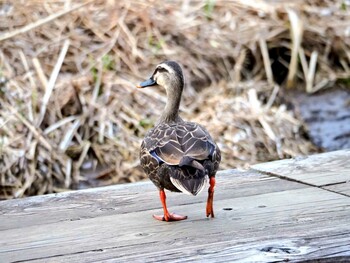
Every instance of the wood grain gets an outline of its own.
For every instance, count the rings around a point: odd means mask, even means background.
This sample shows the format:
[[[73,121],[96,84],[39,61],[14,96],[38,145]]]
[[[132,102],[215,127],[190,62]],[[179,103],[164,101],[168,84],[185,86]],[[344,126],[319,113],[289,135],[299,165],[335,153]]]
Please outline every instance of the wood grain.
[[[344,183],[336,184],[322,187],[322,188],[327,189],[334,192],[340,193],[342,194],[350,197],[350,180]]]
[[[251,167],[255,170],[273,174],[298,181],[317,186],[325,186],[342,183],[350,181],[350,149],[343,150],[303,157],[294,159],[284,160],[258,164]]]
[[[205,216],[206,192],[195,197],[174,193],[168,193],[168,204],[171,211],[190,216],[186,221],[166,223],[153,220],[152,214],[162,212],[156,188],[149,182],[122,185],[0,202],[0,262],[153,262],[157,261],[166,262],[264,262],[295,261],[330,258],[336,260],[350,260],[350,198],[323,188],[282,179],[277,176],[268,176],[255,171],[228,170],[218,173],[215,206],[216,218],[208,220]],[[322,162],[317,164],[313,157],[314,166],[305,165],[304,173],[308,174],[309,167],[329,167],[325,156],[321,157]],[[338,174],[347,173],[347,165],[338,168]],[[321,177],[327,177],[326,168]],[[276,164],[286,167],[282,161]],[[335,156],[330,153],[330,161]],[[330,170],[329,177],[334,175]]]
[[[19,199],[0,202],[0,230],[25,227],[28,225],[39,225],[64,221],[72,221],[108,215],[116,215],[147,210],[158,209],[161,213],[161,206],[156,187],[148,181],[131,184],[118,185],[84,190]],[[225,171],[220,171],[217,175],[217,182],[215,198],[217,200],[223,199],[231,197],[255,195],[258,193],[263,193],[280,191],[305,187],[296,183],[287,184],[281,180],[254,172],[248,171],[243,173],[236,170],[229,170]],[[206,194],[204,190],[199,196],[193,197],[177,193],[173,193],[167,192],[168,197],[167,201],[170,209],[175,205],[188,204],[202,202],[206,202]]]

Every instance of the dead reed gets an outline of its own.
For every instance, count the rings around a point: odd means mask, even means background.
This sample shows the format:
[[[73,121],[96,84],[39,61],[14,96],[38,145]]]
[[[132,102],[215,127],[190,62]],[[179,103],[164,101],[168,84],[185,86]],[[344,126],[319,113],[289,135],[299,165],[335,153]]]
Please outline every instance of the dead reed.
[[[162,1],[158,0],[140,1],[70,1],[58,0],[45,2],[33,0],[29,1],[0,1],[0,199],[48,193],[91,186],[137,181],[145,178],[138,161],[138,148],[145,133],[153,124],[164,106],[166,95],[159,89],[136,90],[134,85],[149,75],[156,64],[166,59],[177,60],[184,66],[187,84],[182,106],[184,118],[202,123],[212,132],[223,151],[222,169],[247,166],[254,163],[316,152],[315,147],[304,138],[303,125],[284,104],[283,91],[285,87],[302,88],[311,93],[336,84],[349,85],[350,37],[350,8],[346,1],[296,1],[292,4],[270,4],[254,1]]]

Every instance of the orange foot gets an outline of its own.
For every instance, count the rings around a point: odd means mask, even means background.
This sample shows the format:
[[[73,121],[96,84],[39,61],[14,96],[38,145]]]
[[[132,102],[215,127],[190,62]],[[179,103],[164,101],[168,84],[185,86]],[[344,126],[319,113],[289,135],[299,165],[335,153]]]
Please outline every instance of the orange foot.
[[[153,215],[153,216],[156,220],[163,221],[168,221],[166,222],[175,221],[179,221],[187,219],[187,216],[178,215],[174,213],[170,213],[172,214],[158,215]]]
[[[168,221],[166,222],[173,221],[178,221],[187,219],[187,216],[178,215],[174,213],[172,213],[170,214],[167,209],[166,202],[166,195],[164,191],[164,189],[160,189],[160,193],[159,191],[160,196],[160,200],[161,200],[164,212],[164,215],[153,215],[154,218],[161,221]]]

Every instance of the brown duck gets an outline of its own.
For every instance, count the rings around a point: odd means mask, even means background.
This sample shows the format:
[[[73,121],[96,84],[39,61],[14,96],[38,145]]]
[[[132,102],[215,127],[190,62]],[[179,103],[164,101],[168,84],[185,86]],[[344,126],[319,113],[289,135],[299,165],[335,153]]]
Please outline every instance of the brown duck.
[[[214,217],[213,202],[215,179],[215,175],[218,169],[221,158],[220,151],[218,147],[215,143],[206,129],[197,123],[184,121],[179,115],[179,107],[184,84],[184,80],[182,70],[178,63],[171,61],[165,61],[157,66],[151,77],[136,87],[143,88],[158,85],[165,88],[167,95],[167,102],[163,113],[155,126],[146,135],[141,145],[140,158],[142,167],[151,180],[159,189],[160,197],[165,215],[153,215],[155,219],[163,221],[172,221],[185,220],[187,216],[178,215],[173,213],[169,213],[166,204],[166,195],[164,189],[177,192],[182,192],[192,195],[196,195],[204,189],[209,181],[208,197],[206,208],[206,213],[207,217]]]

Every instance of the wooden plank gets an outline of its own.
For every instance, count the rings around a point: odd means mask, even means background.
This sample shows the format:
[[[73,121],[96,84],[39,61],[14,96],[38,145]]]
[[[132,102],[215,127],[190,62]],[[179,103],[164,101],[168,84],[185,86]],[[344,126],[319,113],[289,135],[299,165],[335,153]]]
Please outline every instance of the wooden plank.
[[[39,225],[64,221],[72,221],[109,215],[125,214],[125,213],[156,209],[160,211],[161,207],[156,187],[147,181],[133,184],[118,185],[85,190],[62,193],[0,202],[0,230],[15,228],[19,228],[30,225]],[[220,171],[217,176],[217,183],[215,200],[220,200],[229,197],[247,196],[272,192],[301,188],[306,186],[295,183],[286,183],[275,178],[249,171],[241,172],[234,170]],[[198,197],[190,197],[186,195],[175,193],[168,193],[168,199],[169,207],[185,204],[204,202],[206,198],[206,194],[204,190]],[[147,203],[147,209],[143,206]]]
[[[322,187],[325,189],[327,189],[334,192],[340,193],[344,195],[346,195],[350,197],[350,181],[347,182],[339,184],[331,185]]]
[[[255,170],[273,174],[298,181],[317,186],[325,186],[342,183],[350,181],[350,149],[346,150],[343,150],[321,154],[298,158],[271,162],[254,165],[251,167]]]
[[[169,262],[261,262],[294,261],[330,258],[334,261],[350,260],[350,198],[344,195],[348,189],[348,184],[342,183],[322,186],[328,189],[291,181],[275,176],[268,176],[255,171],[242,172],[233,170],[218,173],[215,205],[216,219],[205,219],[205,210],[206,192],[195,197],[169,192],[167,201],[171,211],[190,216],[186,221],[166,223],[153,220],[152,214],[161,212],[157,190],[150,182],[122,185],[0,202],[0,262],[94,262],[98,261],[139,262],[152,262],[156,261]],[[326,156],[308,158],[313,165],[304,164],[306,177],[308,168],[314,166],[321,170],[328,165]],[[329,153],[330,161],[336,163],[343,158],[345,154]],[[348,173],[348,165],[339,165],[338,174],[344,179]],[[333,171],[327,168],[321,177],[334,176]],[[291,167],[280,162],[274,162],[278,166]]]
[[[294,260],[308,258],[343,256],[350,256],[350,198],[313,187],[312,187],[220,200],[216,202],[217,215],[216,219],[204,219],[203,214],[203,202],[174,206],[174,210],[190,215],[189,220],[172,223],[159,222],[152,219],[149,214],[159,212],[153,209],[123,214],[102,216],[74,221],[65,221],[6,230],[0,231],[0,262],[24,261],[45,262],[49,261],[60,262],[84,262],[118,259],[118,262],[130,262],[173,261],[181,258],[181,262],[205,261],[226,262],[236,260],[248,262],[257,261]]]

